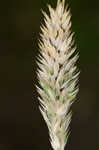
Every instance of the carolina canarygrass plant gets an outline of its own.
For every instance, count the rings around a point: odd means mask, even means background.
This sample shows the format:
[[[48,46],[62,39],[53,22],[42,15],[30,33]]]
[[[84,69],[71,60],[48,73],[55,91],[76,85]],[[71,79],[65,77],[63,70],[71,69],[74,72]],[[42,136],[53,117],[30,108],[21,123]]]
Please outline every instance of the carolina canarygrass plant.
[[[39,96],[39,100],[41,104],[40,106],[40,110],[47,124],[49,131],[50,137],[50,141],[53,149],[56,150],[64,150],[68,138],[69,132],[69,128],[68,128],[71,120],[71,116],[72,114],[70,110],[70,105],[74,102],[76,95],[78,91],[78,87],[77,84],[79,72],[77,71],[76,62],[78,58],[78,54],[74,53],[76,49],[75,45],[74,44],[73,35],[74,35],[71,31],[71,23],[70,19],[71,19],[70,11],[67,6],[66,8],[65,5],[65,1],[63,0],[58,0],[56,9],[55,10],[49,5],[48,5],[50,16],[49,16],[44,12],[43,12],[45,24],[41,26],[41,39],[39,43],[40,53],[41,53],[38,57],[38,61],[37,63],[39,67],[38,72],[38,76],[39,82],[41,86],[39,87],[37,86],[38,91],[40,95]]]

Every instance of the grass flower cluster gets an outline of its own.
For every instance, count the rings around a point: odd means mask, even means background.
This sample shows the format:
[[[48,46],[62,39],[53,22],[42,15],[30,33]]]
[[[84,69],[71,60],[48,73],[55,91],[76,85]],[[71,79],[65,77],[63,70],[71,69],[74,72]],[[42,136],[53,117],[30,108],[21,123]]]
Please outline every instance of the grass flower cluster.
[[[67,6],[66,8],[65,5],[65,1],[63,0],[58,0],[57,5],[55,10],[49,5],[48,5],[50,16],[49,16],[44,12],[43,11],[45,25],[42,25],[41,28],[42,33],[41,34],[41,39],[39,43],[40,53],[42,54],[38,56],[39,62],[37,62],[39,67],[38,72],[38,77],[40,85],[40,87],[37,86],[38,91],[40,95],[39,98],[40,104],[40,110],[48,127],[50,136],[50,141],[53,149],[56,150],[64,150],[68,138],[69,132],[69,126],[71,119],[72,114],[70,110],[70,105],[74,102],[76,95],[78,91],[78,87],[77,84],[79,72],[77,70],[76,62],[78,58],[78,54],[74,53],[76,49],[73,38],[74,33],[71,32],[71,18],[70,11]]]

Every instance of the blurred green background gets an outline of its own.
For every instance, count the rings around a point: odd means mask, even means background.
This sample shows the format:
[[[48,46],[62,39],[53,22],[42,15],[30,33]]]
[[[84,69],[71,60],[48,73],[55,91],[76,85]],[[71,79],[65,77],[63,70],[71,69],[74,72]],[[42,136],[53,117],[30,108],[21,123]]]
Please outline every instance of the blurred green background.
[[[5,0],[0,2],[0,150],[37,150],[41,149],[45,150],[47,149],[51,150],[50,144],[48,140],[49,139],[48,132],[46,125],[39,111],[38,106],[37,93],[34,84],[37,84],[37,78],[36,71],[37,67],[35,62],[35,58],[37,55],[39,50],[37,45],[39,36],[40,26],[41,21],[42,23],[43,18],[41,14],[41,8],[46,11],[48,11],[45,4],[50,3],[54,8],[56,4],[56,0],[12,0],[6,1]],[[99,148],[99,93],[98,95],[99,87],[99,22],[99,0],[67,0],[70,6],[72,15],[72,29],[75,33],[75,38],[80,56],[78,65],[81,71],[79,85],[80,83],[80,90],[78,95],[78,99],[72,107],[73,112],[73,116],[71,124],[71,134],[68,141],[67,146],[67,150],[98,150]]]

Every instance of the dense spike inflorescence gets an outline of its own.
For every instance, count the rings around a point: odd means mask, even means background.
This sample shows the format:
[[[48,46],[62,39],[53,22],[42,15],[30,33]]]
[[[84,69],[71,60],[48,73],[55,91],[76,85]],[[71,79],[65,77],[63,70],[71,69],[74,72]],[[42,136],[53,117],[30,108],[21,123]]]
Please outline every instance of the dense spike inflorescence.
[[[39,98],[41,105],[40,109],[43,116],[47,124],[49,131],[51,144],[54,150],[64,150],[65,145],[67,141],[68,135],[68,129],[71,118],[71,112],[69,111],[70,107],[73,102],[78,91],[77,83],[78,77],[79,72],[77,72],[77,68],[75,64],[78,58],[78,55],[73,56],[74,53],[76,49],[74,45],[73,36],[73,32],[72,34],[70,30],[71,28],[71,20],[70,22],[71,17],[70,12],[67,7],[66,9],[64,0],[62,2],[58,0],[56,9],[55,10],[50,6],[48,5],[50,16],[49,16],[44,12],[43,12],[45,24],[46,25],[41,27],[42,32],[41,36],[41,40],[39,43],[40,51],[42,56],[39,57],[41,63],[38,63],[39,66],[38,75],[39,80],[41,87],[37,87],[40,95]]]

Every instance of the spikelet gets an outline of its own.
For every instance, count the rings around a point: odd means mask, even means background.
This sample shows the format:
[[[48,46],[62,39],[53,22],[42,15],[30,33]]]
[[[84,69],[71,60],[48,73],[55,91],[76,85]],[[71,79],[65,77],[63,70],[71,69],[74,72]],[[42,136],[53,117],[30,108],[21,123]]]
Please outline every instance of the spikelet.
[[[54,10],[49,4],[48,6],[50,14],[50,16],[48,16],[44,11],[43,13],[44,17],[45,25],[46,26],[42,25],[41,30],[42,32],[41,37],[41,41],[39,42],[39,46],[41,54],[39,58],[40,62],[39,63],[37,62],[39,66],[38,75],[39,82],[41,86],[41,88],[37,87],[39,94],[40,94],[39,99],[41,106],[40,105],[40,110],[47,124],[49,131],[50,137],[50,141],[53,149],[56,150],[64,150],[68,137],[69,133],[69,129],[68,129],[72,114],[70,110],[69,112],[70,107],[74,100],[78,91],[78,87],[77,84],[79,72],[77,72],[76,62],[78,58],[78,54],[77,53],[74,57],[73,55],[76,49],[75,45],[74,47],[73,33],[71,33],[71,20],[70,22],[71,17],[70,12],[66,6],[65,8],[65,1],[58,0],[56,9]]]

